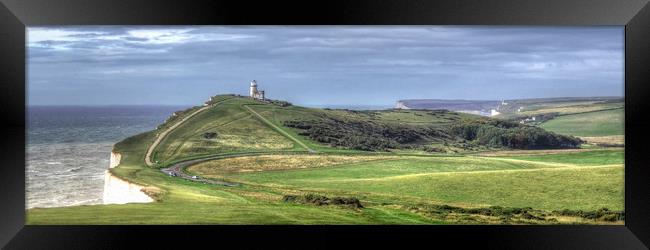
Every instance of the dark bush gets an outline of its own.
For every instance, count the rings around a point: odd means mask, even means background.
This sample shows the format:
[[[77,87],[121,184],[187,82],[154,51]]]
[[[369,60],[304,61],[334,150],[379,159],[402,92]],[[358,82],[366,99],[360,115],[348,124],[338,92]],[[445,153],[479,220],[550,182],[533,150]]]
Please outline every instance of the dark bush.
[[[425,212],[432,215],[445,215],[450,213],[465,214],[475,214],[487,216],[492,216],[500,218],[504,223],[509,221],[514,218],[520,218],[528,220],[535,220],[551,222],[557,222],[558,220],[554,218],[545,218],[549,215],[579,217],[587,219],[606,221],[612,221],[625,220],[624,211],[612,211],[606,208],[602,208],[594,211],[571,210],[567,209],[561,210],[556,210],[551,212],[540,210],[536,210],[530,207],[518,208],[494,206],[478,208],[465,208],[446,205],[425,205],[421,204],[416,206],[407,206],[411,209]]]
[[[581,217],[586,219],[599,220],[610,221],[623,220],[625,219],[625,215],[624,211],[612,211],[606,208],[602,208],[594,211],[570,210],[566,209],[553,211],[553,214],[564,216],[574,216]]]
[[[206,139],[212,139],[217,137],[217,133],[215,132],[207,132],[202,134],[202,137]]]
[[[287,195],[283,196],[282,201],[285,202],[292,202],[306,204],[311,204],[319,206],[326,205],[337,205],[350,206],[356,208],[363,208],[363,206],[357,198],[353,197],[337,197],[329,198],[325,196],[314,194],[308,194],[303,196]]]
[[[532,220],[545,220],[545,218],[544,217],[540,217],[532,214],[527,211],[525,211],[522,213],[522,217],[525,219]]]
[[[447,152],[443,149],[438,147],[426,147],[424,150],[427,152]]]
[[[356,208],[363,208],[362,204],[360,202],[357,198],[352,197],[346,198],[348,197],[333,197],[330,201],[331,204],[338,205],[350,205]]]
[[[282,201],[285,202],[295,202],[298,198],[297,196],[291,195],[284,195]]]
[[[327,204],[329,200],[327,197],[313,194],[308,194],[304,196],[304,199],[306,203],[312,203],[316,205],[325,205]]]
[[[607,214],[602,216],[601,215],[600,220],[606,221],[610,221],[612,222],[618,220],[618,217],[620,217],[616,214]]]

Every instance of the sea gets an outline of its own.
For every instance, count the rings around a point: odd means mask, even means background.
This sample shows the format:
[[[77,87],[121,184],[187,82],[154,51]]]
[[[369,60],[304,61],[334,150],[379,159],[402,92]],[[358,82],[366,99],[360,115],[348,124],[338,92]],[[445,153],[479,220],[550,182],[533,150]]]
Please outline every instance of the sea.
[[[26,187],[26,208],[45,207],[56,207],[102,203],[104,173],[109,165],[110,153],[114,144],[125,138],[154,129],[165,120],[174,112],[188,108],[190,106],[27,106]]]
[[[359,110],[382,110],[393,109],[395,105],[300,105],[303,106],[315,108],[321,108],[338,109]]]

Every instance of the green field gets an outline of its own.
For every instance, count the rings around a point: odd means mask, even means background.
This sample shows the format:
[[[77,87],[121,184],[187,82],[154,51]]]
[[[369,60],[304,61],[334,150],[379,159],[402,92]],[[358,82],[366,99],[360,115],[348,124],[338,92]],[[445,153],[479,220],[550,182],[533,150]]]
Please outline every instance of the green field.
[[[620,149],[616,150],[593,150],[584,152],[560,154],[535,155],[529,156],[511,156],[507,158],[550,163],[565,163],[584,166],[620,164],[624,164],[625,157],[624,156],[624,151]]]
[[[545,129],[562,134],[578,136],[601,136],[624,135],[624,109],[616,109],[603,111],[591,112],[576,114],[566,115],[558,117],[543,123],[540,126]]]
[[[623,102],[611,103],[589,102],[576,102],[574,103],[545,104],[530,106],[526,107],[525,110],[519,113],[521,115],[534,115],[546,113],[550,113],[555,112],[561,115],[567,115],[574,114],[591,112],[603,110],[617,109],[623,107]]]
[[[475,116],[452,113],[444,114],[422,111],[398,111],[358,112],[312,109],[294,106],[285,107],[257,102],[247,98],[219,97],[220,103],[194,116],[171,132],[154,151],[154,159],[166,166],[173,162],[212,156],[222,156],[187,167],[184,171],[207,178],[237,182],[242,185],[233,187],[201,183],[167,175],[155,167],[147,167],[143,160],[147,149],[161,132],[190,111],[181,113],[156,130],[131,137],[116,144],[114,150],[123,155],[120,164],[109,171],[120,178],[145,186],[155,202],[143,204],[105,205],[92,205],[56,208],[36,208],[27,210],[27,225],[46,224],[496,224],[622,224],[623,220],[599,215],[595,217],[562,214],[555,211],[567,209],[582,214],[594,214],[597,209],[624,210],[624,160],[622,148],[569,151],[555,150],[553,154],[538,155],[533,151],[520,151],[515,155],[488,156],[460,153],[455,154],[422,152],[414,149],[383,152],[371,152],[332,147],[311,140],[294,129],[283,126],[283,122],[297,117],[318,119],[320,111],[350,121],[366,119],[376,123],[410,123],[416,126],[446,126],[459,119],[475,119]],[[341,205],[286,202],[286,196],[312,197],[309,195],[356,198],[363,204],[362,209]],[[523,209],[531,212],[502,214],[501,207],[518,211]],[[435,210],[447,206],[458,208],[455,212]],[[215,138],[204,138],[206,132],[217,133]],[[490,209],[498,214],[486,213],[479,209]]]
[[[387,197],[392,201],[404,199],[421,202],[430,202],[455,205],[531,207],[550,210],[567,208],[578,209],[596,209],[604,206],[613,209],[623,209],[623,164],[610,165],[613,163],[583,165],[561,160],[563,155],[556,155],[556,161],[552,163],[544,161],[512,161],[508,159],[481,157],[404,157],[397,159],[337,165],[333,167],[282,171],[226,174],[225,178],[253,184],[279,186],[290,189],[331,193],[341,192],[349,195]],[[582,155],[586,161],[596,162],[611,155],[607,150]],[[573,155],[571,159],[581,157]]]

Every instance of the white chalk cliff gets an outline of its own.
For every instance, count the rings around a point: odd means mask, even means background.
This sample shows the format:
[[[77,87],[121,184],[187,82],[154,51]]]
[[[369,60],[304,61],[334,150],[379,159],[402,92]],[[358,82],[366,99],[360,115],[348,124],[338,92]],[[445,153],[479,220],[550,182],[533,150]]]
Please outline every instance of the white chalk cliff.
[[[105,179],[103,197],[103,204],[115,204],[138,203],[142,203],[153,202],[154,200],[143,192],[144,187],[139,185],[128,182],[117,177],[111,174],[109,170],[105,170]],[[109,169],[118,166],[121,160],[121,154],[113,152],[111,152],[109,167]]]
[[[111,152],[109,164],[109,169],[112,168],[113,168],[120,164],[121,158],[121,154],[113,152]]]
[[[411,109],[405,105],[404,102],[400,101],[398,101],[395,106],[396,109]]]

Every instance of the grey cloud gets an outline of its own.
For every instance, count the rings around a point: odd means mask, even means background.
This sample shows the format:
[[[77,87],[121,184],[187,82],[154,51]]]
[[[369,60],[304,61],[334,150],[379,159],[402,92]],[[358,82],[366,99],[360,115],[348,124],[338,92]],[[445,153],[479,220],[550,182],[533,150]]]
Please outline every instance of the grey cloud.
[[[204,100],[207,95],[226,92],[245,93],[247,80],[258,79],[271,97],[309,104],[387,104],[402,98],[450,98],[493,99],[556,96],[622,95],[623,73],[623,27],[536,27],[466,26],[379,26],[333,27],[189,26],[66,26],[29,28],[28,32],[41,32],[54,29],[62,30],[52,39],[28,44],[30,102],[44,104],[58,100],[65,105],[81,94],[96,97],[82,99],[87,104],[111,104],[116,100],[101,95],[101,90],[130,89],[119,101],[128,103],[192,104]],[[60,97],[48,95],[48,89],[68,89],[78,87],[79,91],[56,92]],[[178,86],[183,86],[183,98],[176,95]]]

